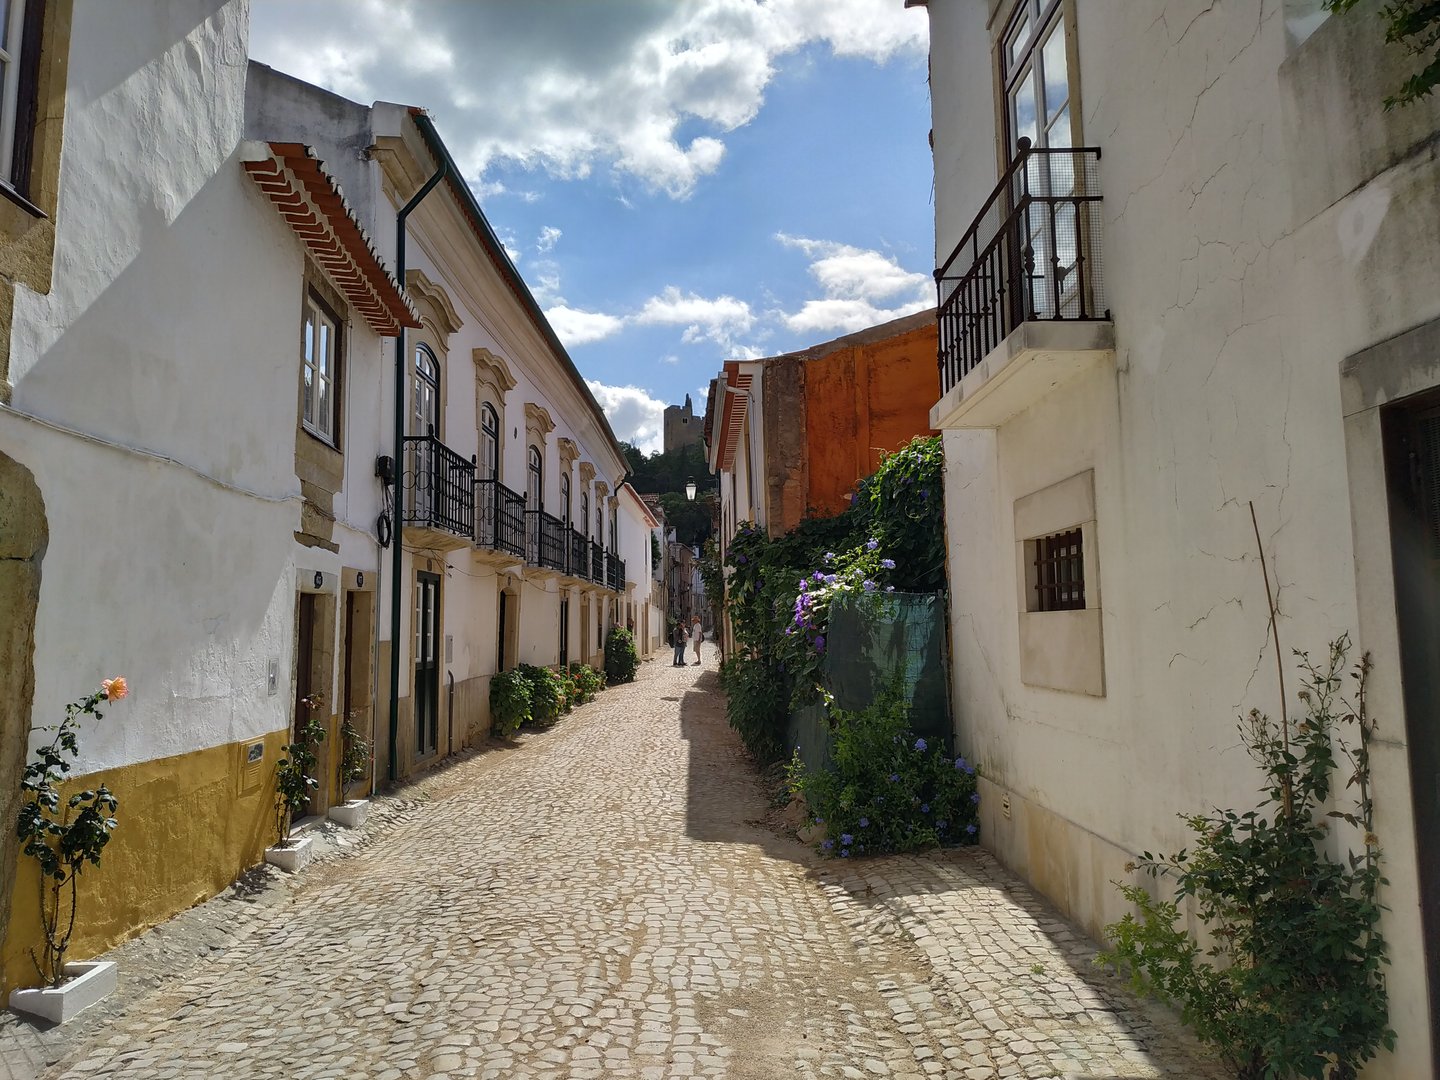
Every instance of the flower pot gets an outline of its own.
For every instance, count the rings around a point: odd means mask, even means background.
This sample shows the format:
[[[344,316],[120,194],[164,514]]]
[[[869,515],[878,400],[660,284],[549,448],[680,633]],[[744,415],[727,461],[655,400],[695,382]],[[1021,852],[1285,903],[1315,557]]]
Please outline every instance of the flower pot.
[[[11,992],[9,1003],[12,1009],[41,1018],[52,1023],[62,1024],[105,997],[117,987],[118,965],[111,961],[65,963],[64,970],[67,981],[57,988],[16,989]]]
[[[304,868],[311,860],[313,854],[312,847],[312,837],[293,838],[286,844],[278,844],[265,850],[265,860],[285,871],[292,873]]]
[[[362,828],[368,819],[370,804],[367,799],[351,799],[342,804],[330,808],[327,815],[329,819],[347,828]]]

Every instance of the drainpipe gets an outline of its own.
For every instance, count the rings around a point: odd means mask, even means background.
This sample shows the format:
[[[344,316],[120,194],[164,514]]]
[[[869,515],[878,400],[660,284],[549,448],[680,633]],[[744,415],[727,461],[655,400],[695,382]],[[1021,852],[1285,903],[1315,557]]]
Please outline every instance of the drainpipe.
[[[398,330],[395,346],[394,456],[395,464],[395,493],[392,538],[391,626],[388,780],[393,784],[397,779],[398,703],[398,686],[400,666],[400,608],[401,600],[403,491],[401,487],[406,388],[406,330],[402,325]],[[442,161],[438,169],[397,213],[397,241],[396,256],[397,278],[401,288],[405,289],[406,220],[411,212],[448,173],[448,162]]]

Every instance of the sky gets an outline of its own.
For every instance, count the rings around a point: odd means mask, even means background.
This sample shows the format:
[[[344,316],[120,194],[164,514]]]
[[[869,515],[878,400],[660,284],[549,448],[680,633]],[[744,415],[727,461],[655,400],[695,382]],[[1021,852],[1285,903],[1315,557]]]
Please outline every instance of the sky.
[[[663,408],[691,393],[697,413],[723,360],[782,354],[932,306],[933,212],[927,73],[928,24],[923,9],[906,10],[901,0],[253,0],[250,52],[257,60],[361,102],[390,101],[426,107],[523,277],[621,437],[648,451],[660,450]]]

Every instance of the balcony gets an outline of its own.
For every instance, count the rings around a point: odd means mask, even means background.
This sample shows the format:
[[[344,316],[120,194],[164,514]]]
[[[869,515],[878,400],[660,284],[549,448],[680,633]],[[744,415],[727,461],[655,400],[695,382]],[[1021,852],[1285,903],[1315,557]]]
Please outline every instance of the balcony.
[[[605,553],[605,576],[604,583],[611,591],[624,592],[626,585],[625,562],[612,553]]]
[[[588,540],[582,533],[572,528],[568,539],[569,545],[568,573],[571,577],[581,580],[589,580],[589,565]]]
[[[936,270],[941,398],[930,413],[932,428],[997,427],[1101,359],[1113,355],[1114,335],[1105,295],[1101,237],[1100,150],[1096,148],[1033,148],[1022,138],[1019,153],[949,258]]]
[[[484,479],[475,482],[476,521],[475,542],[478,546],[477,554],[484,560],[511,563],[526,556],[526,539],[525,498],[494,479]]]
[[[564,523],[542,509],[525,510],[526,562],[533,567],[563,573],[567,570],[567,549]]]
[[[402,438],[402,472],[401,476],[402,520],[405,541],[410,547],[444,552],[469,546],[475,528],[475,463],[460,456],[432,434]]]
[[[589,545],[590,551],[590,571],[588,575],[589,580],[601,586],[605,585],[605,563],[603,547],[599,543],[591,541]]]

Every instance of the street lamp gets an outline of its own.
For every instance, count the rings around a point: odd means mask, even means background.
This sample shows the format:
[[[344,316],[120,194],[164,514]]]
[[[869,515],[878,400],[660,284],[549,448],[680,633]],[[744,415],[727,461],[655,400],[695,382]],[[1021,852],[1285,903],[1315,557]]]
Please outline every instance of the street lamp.
[[[688,501],[694,501],[697,490],[696,482],[693,476],[686,481],[685,490]]]

